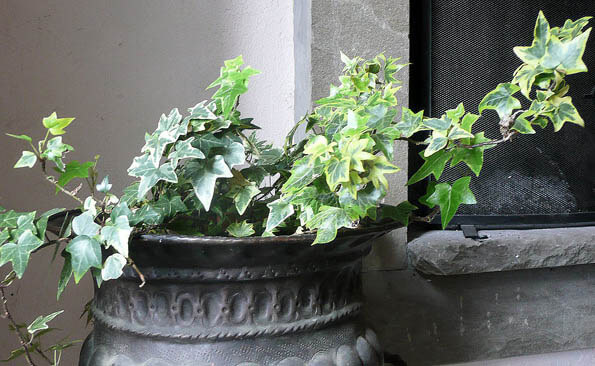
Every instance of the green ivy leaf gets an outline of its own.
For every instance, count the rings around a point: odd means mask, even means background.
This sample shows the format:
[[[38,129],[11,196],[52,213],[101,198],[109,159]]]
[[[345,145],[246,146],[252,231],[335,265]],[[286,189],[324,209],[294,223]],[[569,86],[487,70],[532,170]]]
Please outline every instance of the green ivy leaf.
[[[65,311],[61,310],[45,316],[40,316],[35,319],[27,328],[27,330],[30,335],[34,335],[37,332],[45,329],[49,329],[47,323],[54,319],[57,316],[63,313]]]
[[[351,228],[353,224],[350,218],[342,208],[327,206],[323,206],[317,214],[305,224],[308,228],[317,230],[317,234],[313,244],[321,244],[333,241],[336,237],[338,229],[345,227]]]
[[[35,226],[37,229],[37,234],[39,238],[44,238],[46,231],[49,218],[54,215],[65,211],[65,209],[63,208],[54,208],[42,214],[37,221],[36,220]]]
[[[101,271],[101,277],[103,281],[106,281],[119,278],[123,274],[123,269],[127,262],[126,258],[122,254],[116,253],[111,255],[107,258]]]
[[[73,219],[72,224],[72,229],[76,235],[84,235],[92,237],[98,234],[100,229],[100,225],[96,224],[94,215],[87,211],[78,216]]]
[[[454,182],[452,186],[447,183],[438,183],[434,188],[434,193],[428,197],[427,202],[433,205],[437,205],[440,207],[442,227],[444,230],[454,216],[458,208],[462,204],[475,204],[476,202],[475,198],[472,192],[469,188],[471,177],[463,177]]]
[[[462,162],[464,162],[478,177],[482,168],[484,159],[484,150],[497,146],[495,145],[487,145],[473,148],[464,148],[458,147],[452,150],[452,159],[450,163],[451,168]],[[490,141],[490,139],[484,137],[484,131],[476,134],[474,138],[468,141],[469,145],[474,145]],[[439,180],[439,175],[435,178]]]
[[[61,135],[65,133],[64,129],[76,118],[57,118],[56,112],[53,112],[50,116],[43,118],[42,123],[49,131],[53,135]]]
[[[230,235],[234,237],[248,237],[254,234],[255,232],[253,228],[253,224],[249,223],[245,220],[241,222],[235,222],[229,225],[226,230],[229,234]]]
[[[546,50],[546,45],[550,38],[550,26],[542,11],[540,11],[534,29],[534,39],[531,46],[525,47],[518,46],[513,49],[515,54],[526,64],[537,65],[545,54]]]
[[[551,69],[555,69],[567,75],[583,72],[587,72],[588,70],[582,59],[586,47],[586,43],[590,34],[591,28],[589,29],[572,40],[562,41],[557,36],[552,36],[550,41],[547,46],[545,54],[541,63],[546,68]]]
[[[465,115],[465,110],[464,105],[463,103],[459,103],[455,109],[452,109],[445,111],[447,119],[449,120],[454,124],[458,123],[461,118]]]
[[[453,125],[451,129],[449,131],[447,136],[449,140],[456,140],[466,138],[472,138],[475,136],[461,127],[460,127],[456,125]]]
[[[375,147],[383,153],[387,158],[387,159],[392,161],[394,158],[394,139],[386,135],[379,133],[375,133],[377,134],[372,135],[372,140],[373,139],[375,143]]]
[[[6,134],[6,135],[14,138],[26,141],[30,143],[32,143],[32,138],[27,135],[21,134],[22,135],[18,135],[7,133]]]
[[[25,230],[18,238],[17,243],[7,243],[0,247],[0,266],[1,266],[8,262],[12,262],[13,269],[19,279],[22,277],[27,267],[29,259],[31,253],[42,245],[43,241],[33,234],[32,230]]]
[[[0,231],[0,246],[6,242],[11,236],[9,230],[6,228]]]
[[[381,205],[381,214],[382,218],[388,218],[397,221],[401,223],[405,226],[408,226],[410,217],[412,212],[418,208],[418,207],[414,205],[407,201],[404,201],[396,206],[388,205]]]
[[[23,151],[22,154],[21,158],[18,160],[14,166],[14,168],[20,168],[25,167],[32,168],[35,164],[37,160],[37,156],[32,152],[28,151]]]
[[[168,217],[172,217],[181,212],[187,211],[188,209],[181,199],[181,196],[177,195],[172,197],[168,195],[161,195],[158,200],[158,201],[152,204],[152,207],[159,212],[164,218]]]
[[[196,196],[200,201],[207,212],[209,210],[215,187],[216,182],[218,178],[231,178],[233,175],[228,167],[225,163],[223,156],[217,155],[205,162],[199,161],[192,161],[188,163],[187,176],[186,176],[191,182]]]
[[[521,105],[519,100],[512,96],[515,93],[521,89],[518,86],[510,83],[501,83],[496,88],[496,89],[488,93],[482,100],[479,105],[479,112],[480,114],[486,109],[496,110],[500,118],[511,115],[513,110],[521,108]]]
[[[209,134],[202,135],[198,138],[192,142],[192,145],[200,150],[204,155],[208,156],[212,148],[222,147],[225,146],[225,142],[221,139],[218,138],[211,133],[207,133]]]
[[[348,189],[342,189],[339,193],[339,202],[341,207],[347,212],[350,217],[354,221],[367,216],[370,209],[377,207],[378,203],[384,196],[384,191],[369,184],[364,189],[357,192],[357,199],[354,199]]]
[[[138,196],[139,187],[140,183],[139,182],[135,182],[123,189],[123,193],[121,197],[120,198],[120,202],[125,202],[128,207],[132,207],[133,206],[139,201]]]
[[[128,243],[132,229],[130,226],[128,216],[123,215],[116,218],[116,220],[112,222],[108,222],[105,226],[101,228],[101,240],[107,244],[107,247],[112,247],[119,253],[128,258]]]
[[[432,174],[438,180],[444,170],[446,164],[450,159],[452,157],[452,153],[449,151],[441,150],[433,154],[427,158],[422,151],[419,155],[425,160],[423,165],[414,173],[408,181],[406,185],[410,185],[420,181]]]
[[[178,179],[173,167],[170,163],[166,163],[160,166],[156,165],[149,155],[147,154],[140,157],[135,157],[132,164],[128,169],[129,175],[141,178],[138,188],[137,199],[139,200],[143,198],[148,191],[160,181],[162,180],[173,183],[177,183]]]
[[[73,272],[71,261],[71,257],[69,253],[65,252],[63,253],[64,259],[64,264],[60,275],[57,292],[57,301],[65,289],[69,281],[72,276]]]
[[[69,182],[76,178],[89,178],[89,169],[93,167],[96,164],[93,162],[89,162],[81,163],[75,160],[68,162],[58,178],[57,184],[62,187],[66,186]],[[58,187],[55,191],[57,193],[60,191]]]
[[[266,205],[270,211],[267,220],[265,232],[272,233],[274,229],[286,220],[286,219],[294,214],[294,208],[292,204],[291,205],[288,199],[281,198]]]
[[[480,115],[473,114],[471,113],[467,113],[464,117],[461,123],[460,127],[466,131],[471,133],[473,124],[479,119]]]
[[[66,248],[66,251],[71,254],[71,260],[75,281],[77,284],[87,271],[92,267],[100,269],[102,265],[101,256],[101,244],[95,239],[86,235],[80,235],[71,240],[71,241]]]

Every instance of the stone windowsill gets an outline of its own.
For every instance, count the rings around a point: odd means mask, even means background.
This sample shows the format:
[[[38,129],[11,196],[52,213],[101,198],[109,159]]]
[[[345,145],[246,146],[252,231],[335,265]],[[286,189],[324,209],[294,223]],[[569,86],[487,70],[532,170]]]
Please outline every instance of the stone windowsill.
[[[544,268],[595,263],[595,226],[583,227],[525,230],[484,230],[479,232],[480,236],[487,236],[486,239],[469,239],[464,237],[461,231],[430,231],[423,234],[409,243],[407,249],[410,262],[413,268],[423,273],[433,275],[453,275],[537,268]]]

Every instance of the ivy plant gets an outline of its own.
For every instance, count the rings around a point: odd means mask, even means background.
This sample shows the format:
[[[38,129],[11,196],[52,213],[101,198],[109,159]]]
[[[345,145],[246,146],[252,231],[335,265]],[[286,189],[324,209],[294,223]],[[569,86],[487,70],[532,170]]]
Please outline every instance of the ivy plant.
[[[239,110],[240,96],[247,92],[250,78],[260,72],[244,64],[241,56],[225,62],[218,78],[208,87],[216,89],[210,100],[202,101],[182,112],[176,108],[161,116],[154,132],[145,134],[145,143],[127,171],[134,180],[119,196],[113,193],[109,177],[99,177],[97,167],[99,156],[85,162],[65,159],[73,147],[62,140],[74,118],[59,118],[55,112],[41,121],[46,135],[36,143],[27,135],[7,135],[24,141],[28,147],[15,164],[15,168],[39,168],[47,181],[77,203],[78,211],[55,209],[43,213],[14,211],[0,207],[0,266],[11,263],[13,269],[0,284],[3,312],[22,344],[7,359],[23,356],[33,366],[35,353],[49,364],[58,365],[61,351],[74,343],[65,341],[50,347],[41,347],[41,336],[53,330],[46,325],[61,312],[38,317],[29,325],[18,324],[12,317],[6,303],[5,289],[26,272],[31,254],[49,247],[63,258],[63,266],[57,286],[58,298],[73,277],[76,284],[89,272],[98,284],[120,277],[126,265],[135,269],[143,286],[145,277],[129,255],[128,242],[137,233],[170,233],[201,236],[229,236],[234,237],[315,234],[314,244],[330,243],[339,231],[397,221],[406,226],[412,221],[428,221],[438,214],[445,228],[461,204],[474,204],[476,199],[469,187],[472,176],[463,177],[451,184],[438,182],[446,166],[467,165],[475,176],[480,174],[486,150],[549,126],[558,131],[568,123],[584,126],[584,122],[569,96],[566,76],[588,71],[582,59],[591,28],[584,30],[591,17],[566,22],[562,27],[551,27],[541,11],[536,22],[532,45],[513,48],[521,63],[511,81],[499,84],[483,98],[476,113],[468,112],[462,103],[437,118],[399,106],[396,93],[401,86],[396,74],[408,64],[381,54],[371,59],[340,57],[345,65],[338,85],[330,87],[330,95],[317,101],[317,107],[297,123],[287,136],[283,148],[257,138],[258,126],[249,118],[242,117]],[[407,141],[424,147],[420,154],[424,162],[410,177],[407,184],[427,184],[427,193],[414,204],[406,201],[393,206],[383,203],[389,188],[389,175],[398,172],[393,149],[395,141]],[[483,115],[497,113],[502,137],[493,141],[474,125]],[[63,214],[61,227],[48,232],[49,218]],[[308,135],[301,141],[294,141],[294,134],[301,125]],[[431,213],[423,218],[415,213],[421,205],[429,206]],[[84,185],[90,193],[87,197],[80,197]],[[524,98],[530,106],[524,110],[520,98]]]

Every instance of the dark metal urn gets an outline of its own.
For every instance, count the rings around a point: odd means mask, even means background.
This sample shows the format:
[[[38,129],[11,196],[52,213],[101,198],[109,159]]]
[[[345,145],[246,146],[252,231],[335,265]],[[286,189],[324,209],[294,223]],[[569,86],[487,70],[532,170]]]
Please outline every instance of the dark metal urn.
[[[131,255],[147,279],[146,285],[140,289],[138,276],[128,269],[120,279],[105,282],[96,290],[93,305],[94,329],[83,345],[79,366],[163,366],[336,365],[383,365],[383,356],[377,338],[371,330],[364,327],[358,316],[362,306],[361,277],[361,259],[369,252],[372,240],[393,228],[384,227],[371,230],[356,230],[345,232],[333,243],[312,246],[313,235],[261,238],[188,237],[165,235],[144,235],[133,240],[130,247]]]

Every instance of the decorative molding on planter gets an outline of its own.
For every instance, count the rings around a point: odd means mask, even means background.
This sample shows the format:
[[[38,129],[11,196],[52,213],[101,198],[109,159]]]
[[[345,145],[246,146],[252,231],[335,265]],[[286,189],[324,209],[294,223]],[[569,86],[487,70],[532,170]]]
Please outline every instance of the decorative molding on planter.
[[[383,355],[381,347],[374,332],[367,328],[364,333],[356,339],[354,344],[346,344],[323,351],[319,351],[310,360],[304,360],[298,357],[289,357],[273,364],[275,366],[345,366],[349,365],[358,366],[379,366],[383,364]],[[134,361],[126,355],[118,354],[113,355],[103,348],[97,348],[89,358],[92,365],[97,364],[115,366],[199,366],[215,365],[213,363],[199,363],[183,364],[175,363],[159,358],[152,358],[140,363]],[[227,366],[265,366],[265,364],[252,362],[241,362],[236,364]]]
[[[483,230],[479,234],[487,236],[487,239],[474,240],[465,238],[461,231],[430,231],[423,234],[409,243],[408,248],[408,253],[412,267],[420,272],[431,275],[454,275],[538,268],[546,268],[595,263],[595,226],[583,227],[525,230]]]

